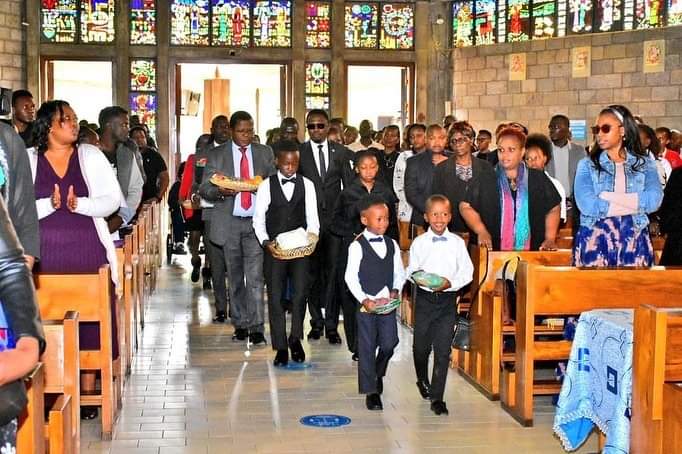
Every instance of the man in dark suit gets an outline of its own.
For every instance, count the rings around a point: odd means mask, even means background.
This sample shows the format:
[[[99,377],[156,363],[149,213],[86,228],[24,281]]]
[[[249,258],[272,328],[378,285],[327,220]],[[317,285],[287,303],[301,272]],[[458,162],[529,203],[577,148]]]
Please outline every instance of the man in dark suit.
[[[447,156],[443,154],[447,144],[447,136],[444,128],[439,125],[434,124],[427,128],[427,150],[407,160],[404,182],[406,200],[412,207],[411,225],[421,227],[425,227],[425,223],[424,216],[426,201],[432,194],[432,182],[435,168],[438,164],[447,160]]]
[[[314,109],[309,112],[306,118],[306,125],[310,140],[301,145],[299,173],[312,181],[316,189],[320,222],[320,239],[311,261],[311,287],[308,300],[308,306],[311,317],[311,330],[307,337],[311,339],[319,339],[324,329],[330,344],[341,344],[341,339],[337,331],[339,315],[339,302],[336,296],[336,278],[338,255],[341,244],[341,238],[331,233],[330,228],[334,207],[343,187],[347,186],[353,177],[352,164],[352,153],[341,144],[326,140],[329,129],[329,116],[324,110]],[[325,315],[323,320],[322,311],[325,307]]]
[[[233,340],[245,340],[247,336],[252,343],[256,345],[266,343],[263,333],[264,325],[264,294],[263,251],[252,228],[252,220],[255,204],[255,194],[248,192],[237,192],[216,186],[209,181],[212,176],[218,174],[246,180],[257,175],[266,178],[275,173],[274,156],[270,147],[251,143],[254,136],[254,126],[252,117],[247,112],[237,111],[230,117],[230,128],[232,132],[232,139],[219,146],[209,155],[199,192],[204,199],[214,203],[208,238],[222,248],[227,266],[232,322],[235,328]]]

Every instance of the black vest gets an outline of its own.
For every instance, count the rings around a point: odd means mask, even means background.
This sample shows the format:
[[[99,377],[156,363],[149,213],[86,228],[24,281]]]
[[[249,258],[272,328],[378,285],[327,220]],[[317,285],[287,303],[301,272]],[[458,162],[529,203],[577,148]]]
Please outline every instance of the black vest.
[[[359,268],[359,281],[363,292],[369,295],[375,295],[385,287],[392,291],[394,273],[394,247],[393,240],[389,237],[384,235],[383,238],[386,245],[386,254],[384,258],[380,258],[374,250],[365,236],[361,235],[357,240],[362,248],[362,257]]]
[[[294,191],[291,200],[287,201],[279,181],[279,174],[274,174],[269,179],[271,201],[266,214],[266,228],[269,238],[273,240],[281,233],[287,232],[299,228],[307,228],[306,218],[305,195],[305,188],[303,178],[300,174],[296,176],[296,180],[294,184]]]

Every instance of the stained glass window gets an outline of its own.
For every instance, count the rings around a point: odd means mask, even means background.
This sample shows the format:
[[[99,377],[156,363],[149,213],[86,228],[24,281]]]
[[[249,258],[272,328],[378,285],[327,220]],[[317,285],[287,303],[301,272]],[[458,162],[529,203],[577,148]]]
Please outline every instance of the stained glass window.
[[[306,46],[310,48],[329,48],[331,44],[331,3],[327,2],[306,2]]]
[[[254,45],[257,47],[290,47],[291,43],[291,2],[288,0],[260,0],[255,2],[253,13],[253,25]]]
[[[494,44],[496,41],[496,15],[497,9],[495,0],[475,0],[475,15],[474,19],[475,39],[476,45],[481,45]]]
[[[156,91],[156,65],[154,60],[140,60],[131,60],[130,77],[130,87],[131,91]]]
[[[506,42],[514,42],[527,41],[529,37],[530,13],[529,0],[510,0],[507,5],[506,20],[507,18]]]
[[[567,0],[557,0],[557,36],[562,37],[566,35],[567,25],[567,16],[566,18],[567,10]]]
[[[380,49],[412,49],[414,46],[414,5],[407,3],[381,3],[381,12]]]
[[[662,27],[664,24],[664,15],[665,5],[664,0],[635,0],[634,17],[634,29],[646,29]]]
[[[667,25],[670,26],[682,25],[682,0],[668,0],[668,18]]]
[[[41,31],[42,39],[49,42],[76,42],[77,21],[77,0],[41,0]]]
[[[623,10],[622,12],[623,3],[622,0],[596,0],[596,7],[594,25],[594,31],[603,32],[617,31],[622,29]]]
[[[209,45],[209,7],[208,0],[171,0],[171,44],[176,45]]]
[[[498,22],[497,30],[498,32],[498,38],[497,36],[498,43],[502,43],[506,42],[506,0],[498,0],[498,16],[497,14]]]
[[[212,6],[212,41],[213,45],[221,45],[235,47],[248,47],[250,39],[250,9],[248,0],[211,0]]]
[[[137,115],[139,118],[141,123],[147,125],[150,131],[150,135],[154,136],[156,131],[157,107],[157,96],[153,93],[145,93],[131,92],[129,96],[129,116]]]
[[[568,14],[568,27],[569,33],[574,34],[586,33],[592,31],[593,13],[593,0],[568,0],[569,9]]]
[[[114,23],[114,18],[115,0],[81,0],[80,9],[81,7],[80,18],[81,31],[80,40],[84,43],[108,43],[113,41],[115,36]]]
[[[557,30],[557,5],[556,0],[534,0],[532,7],[532,39],[544,39],[556,36]]]
[[[467,47],[473,45],[474,5],[474,1],[459,1],[452,4],[453,11],[452,16],[453,40],[453,47]]]
[[[316,62],[314,63],[306,63],[305,88],[306,110],[317,109],[329,110],[330,74],[330,64]]]
[[[135,45],[156,45],[156,17],[155,0],[130,0],[130,44]]]
[[[354,3],[345,5],[345,44],[346,48],[376,48],[378,37],[378,8],[377,4],[371,3]]]

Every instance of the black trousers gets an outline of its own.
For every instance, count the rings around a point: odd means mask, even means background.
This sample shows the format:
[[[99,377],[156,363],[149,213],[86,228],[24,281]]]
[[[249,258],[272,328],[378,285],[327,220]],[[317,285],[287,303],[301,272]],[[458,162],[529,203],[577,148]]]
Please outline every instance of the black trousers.
[[[343,237],[341,248],[339,253],[337,279],[337,295],[343,313],[344,319],[343,323],[348,349],[351,353],[357,352],[357,317],[358,303],[352,295],[345,282],[345,274],[348,256],[348,249],[354,238],[350,237]],[[338,325],[339,312],[337,304],[336,317],[336,325]]]
[[[389,314],[381,315],[359,312],[357,314],[358,338],[358,349],[359,361],[358,368],[359,390],[361,394],[377,393],[377,379],[385,376],[388,364],[399,341],[397,330],[397,322],[395,312]]]
[[[308,287],[308,276],[309,262],[307,257],[290,260],[281,260],[273,258],[266,250],[264,257],[264,272],[268,296],[268,312],[272,346],[274,350],[284,350],[288,348],[288,339],[302,339],[303,335],[303,321],[305,314],[305,300]],[[282,297],[287,292],[287,279],[291,279],[292,297],[291,295],[292,307],[291,329],[289,338],[286,334],[286,312],[282,305]]]
[[[227,312],[228,298],[226,280],[226,264],[224,256],[223,248],[209,240],[210,225],[210,221],[206,220],[204,223],[204,228],[203,235],[207,261],[209,262],[210,266],[211,275],[216,311]]]
[[[320,237],[315,251],[310,257],[310,275],[311,283],[310,292],[307,299],[311,318],[310,322],[312,328],[320,330],[326,328],[327,332],[335,331],[338,324],[338,306],[336,282],[336,278],[338,263],[338,256],[341,245],[341,238],[324,229],[320,233]],[[325,309],[324,318],[321,308]]]
[[[437,293],[427,292],[418,287],[415,304],[415,312],[413,336],[413,354],[417,379],[428,383],[428,362],[432,348],[434,353],[434,365],[432,374],[430,399],[433,401],[443,400],[443,396],[448,372],[451,352],[451,346],[456,316],[456,292],[441,292]]]

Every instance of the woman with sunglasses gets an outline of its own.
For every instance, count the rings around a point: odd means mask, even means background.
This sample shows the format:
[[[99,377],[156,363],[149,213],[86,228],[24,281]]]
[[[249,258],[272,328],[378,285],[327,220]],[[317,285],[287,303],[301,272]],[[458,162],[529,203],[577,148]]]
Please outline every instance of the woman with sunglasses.
[[[574,266],[598,267],[617,266],[651,266],[653,262],[653,249],[648,230],[649,220],[647,214],[657,210],[662,201],[662,190],[654,161],[642,147],[637,124],[629,110],[624,106],[612,105],[600,112],[597,123],[591,130],[596,138],[589,155],[578,163],[574,187],[574,196],[580,211],[580,224],[576,237],[573,254]]]

